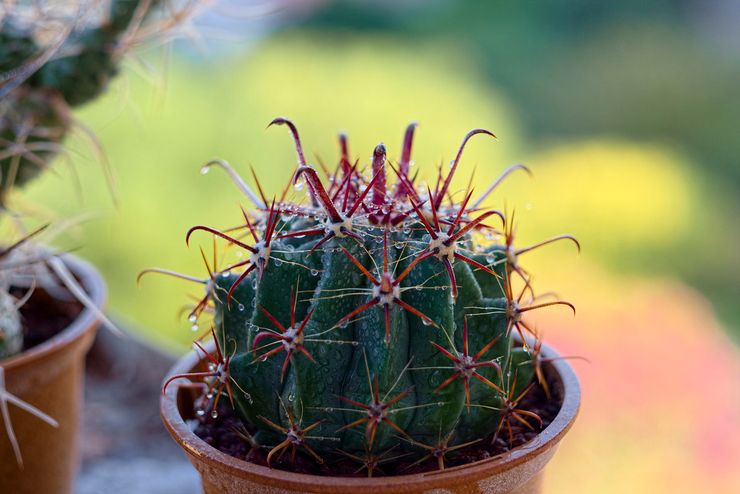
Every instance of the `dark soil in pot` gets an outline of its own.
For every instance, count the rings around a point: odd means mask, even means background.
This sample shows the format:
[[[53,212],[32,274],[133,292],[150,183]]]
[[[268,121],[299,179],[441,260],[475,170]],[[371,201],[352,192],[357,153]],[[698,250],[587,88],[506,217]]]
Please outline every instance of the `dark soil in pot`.
[[[452,467],[498,456],[529,441],[550,424],[557,414],[562,404],[562,397],[548,376],[549,389],[554,390],[549,401],[542,386],[535,384],[528,394],[522,400],[520,408],[536,413],[543,420],[542,428],[538,423],[534,423],[534,429],[530,430],[519,424],[512,424],[513,440],[509,445],[508,434],[505,429],[501,431],[496,441],[492,443],[490,436],[479,442],[456,451],[445,458],[445,467]],[[251,445],[245,432],[252,432],[227,404],[220,404],[216,419],[209,414],[199,416],[193,413],[192,418],[197,424],[194,433],[207,443],[222,452],[237,458],[267,467],[266,459],[268,450]],[[360,477],[367,476],[367,471],[356,461],[341,457],[329,459],[322,465],[299,451],[293,464],[289,453],[273,460],[272,468],[299,473],[318,475],[348,477]],[[435,471],[438,467],[436,459],[431,458],[420,464],[415,465],[403,457],[375,468],[373,476],[403,475]],[[389,458],[403,454],[400,449],[397,453],[389,453]]]
[[[30,298],[20,309],[24,331],[23,352],[48,340],[70,325],[82,311],[82,305],[69,294],[70,300],[64,301],[52,296],[43,289],[36,289]],[[23,297],[23,291],[14,289],[10,292],[17,297]]]

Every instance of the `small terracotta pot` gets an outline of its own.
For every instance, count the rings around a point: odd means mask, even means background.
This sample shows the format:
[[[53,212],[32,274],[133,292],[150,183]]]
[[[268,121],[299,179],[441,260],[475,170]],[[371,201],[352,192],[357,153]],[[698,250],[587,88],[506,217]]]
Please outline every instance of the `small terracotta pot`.
[[[545,372],[555,381],[551,387],[563,397],[561,409],[551,423],[531,441],[497,457],[439,471],[409,475],[369,478],[330,477],[300,474],[269,468],[235,458],[213,448],[194,434],[183,419],[193,419],[193,395],[189,389],[171,386],[161,398],[160,409],[163,422],[172,436],[187,453],[190,461],[201,474],[205,494],[242,493],[266,494],[301,493],[364,493],[381,494],[396,493],[463,494],[474,493],[501,494],[505,493],[532,494],[541,492],[542,472],[544,466],[554,454],[558,443],[574,422],[580,403],[580,387],[574,372],[564,360],[556,360],[545,364]],[[189,353],[174,366],[169,375],[180,374],[205,367],[205,363],[194,353]],[[550,358],[559,356],[550,348],[543,344],[542,357]]]
[[[98,320],[93,311],[85,308],[69,326],[46,341],[20,354],[0,361],[0,365],[4,370],[7,391],[52,417],[59,423],[59,428],[53,428],[34,416],[13,406],[9,406],[11,421],[23,456],[23,469],[19,468],[10,443],[5,434],[5,424],[0,416],[0,492],[11,494],[71,494],[79,463],[78,447],[80,418],[83,399],[84,371],[85,356],[93,341]],[[102,309],[106,299],[106,287],[100,275],[92,266],[69,255],[64,255],[64,262],[80,281],[97,307]]]

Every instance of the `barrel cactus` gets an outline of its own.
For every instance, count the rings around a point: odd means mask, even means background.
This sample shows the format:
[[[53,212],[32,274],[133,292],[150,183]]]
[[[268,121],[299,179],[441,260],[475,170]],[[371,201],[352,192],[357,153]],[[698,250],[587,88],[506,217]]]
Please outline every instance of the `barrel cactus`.
[[[205,392],[198,403],[200,416],[215,416],[226,402],[253,431],[252,441],[268,450],[267,464],[286,453],[306,455],[319,463],[340,454],[365,461],[381,458],[399,445],[409,461],[421,462],[433,457],[443,469],[446,458],[467,445],[498,440],[511,441],[512,425],[536,428],[541,418],[518,405],[537,380],[544,380],[535,346],[539,336],[523,316],[532,309],[571,303],[537,298],[519,257],[536,247],[560,240],[578,241],[565,234],[525,248],[514,247],[513,217],[482,206],[502,179],[515,170],[530,171],[520,165],[513,166],[473,201],[473,190],[453,191],[451,184],[467,142],[476,135],[496,137],[487,130],[475,129],[465,135],[447,174],[440,172],[434,187],[419,185],[410,167],[415,124],[407,128],[397,163],[389,162],[384,144],[376,146],[364,173],[362,162],[350,160],[346,136],[339,136],[341,155],[336,171],[325,170],[326,180],[307,163],[296,127],[288,119],[276,118],[271,124],[289,128],[297,153],[298,168],[280,197],[267,198],[260,185],[256,194],[225,161],[215,161],[205,166],[224,168],[256,208],[243,214],[244,225],[227,231],[199,225],[187,232],[188,243],[197,235],[212,235],[247,255],[239,262],[219,271],[209,262],[204,296],[189,316],[195,325],[204,313],[213,313],[212,328],[216,351],[211,355],[197,342],[210,366],[206,372],[171,377],[166,386],[178,378],[205,379]],[[306,204],[287,202],[285,193],[293,185],[307,190]]]

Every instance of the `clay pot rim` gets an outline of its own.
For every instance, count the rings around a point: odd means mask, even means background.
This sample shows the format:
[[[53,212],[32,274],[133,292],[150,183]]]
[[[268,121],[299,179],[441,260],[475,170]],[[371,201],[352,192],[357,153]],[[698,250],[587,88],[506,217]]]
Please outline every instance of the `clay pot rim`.
[[[47,340],[20,353],[4,359],[0,359],[0,366],[7,371],[17,367],[31,365],[53,353],[62,352],[72,346],[81,335],[90,331],[94,331],[97,326],[98,316],[89,308],[83,306],[83,309],[69,325]],[[86,290],[90,298],[99,309],[103,309],[107,295],[107,289],[103,279],[98,272],[90,263],[70,254],[59,256],[76,277]]]
[[[405,487],[409,489],[429,487],[429,483],[443,475],[446,483],[457,480],[464,481],[487,478],[506,471],[545,453],[556,446],[573,424],[579,410],[581,391],[576,374],[568,363],[563,359],[545,362],[546,372],[554,372],[555,378],[561,380],[563,392],[563,402],[559,411],[551,423],[532,440],[501,455],[484,460],[448,468],[444,470],[404,475],[367,478],[311,475],[270,468],[239,459],[224,453],[209,445],[192,432],[179,413],[177,399],[179,385],[170,386],[160,399],[160,415],[170,434],[189,455],[213,468],[241,478],[246,478],[267,485],[297,487],[309,485],[318,492],[345,492],[355,487],[383,492],[391,488]],[[182,357],[171,369],[167,376],[188,372],[198,364],[201,358],[194,350]],[[544,343],[541,352],[542,358],[553,359],[560,355]]]

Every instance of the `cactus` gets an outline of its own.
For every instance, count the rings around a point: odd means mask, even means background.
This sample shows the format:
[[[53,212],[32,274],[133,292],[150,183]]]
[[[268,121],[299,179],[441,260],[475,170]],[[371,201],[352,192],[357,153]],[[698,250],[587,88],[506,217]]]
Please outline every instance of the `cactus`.
[[[0,76],[8,81],[0,88],[0,185],[0,206],[4,206],[9,192],[13,186],[21,186],[40,174],[62,150],[62,141],[73,125],[70,109],[96,99],[105,89],[109,81],[118,71],[125,47],[120,45],[126,41],[129,28],[159,4],[160,0],[111,0],[107,16],[98,24],[70,31],[65,38],[46,50],[36,42],[35,26],[23,26],[11,13],[0,26]]]
[[[0,359],[17,353],[21,350],[23,341],[23,335],[20,318],[19,314],[16,307],[16,302],[6,291],[0,291]]]
[[[206,380],[206,392],[198,403],[200,415],[218,416],[221,396],[255,432],[253,441],[269,449],[268,465],[286,450],[300,451],[320,463],[338,453],[363,462],[368,471],[402,442],[401,452],[416,464],[433,457],[442,469],[446,458],[467,445],[498,440],[512,442],[512,426],[538,427],[541,418],[518,405],[537,380],[546,385],[541,368],[526,338],[540,338],[523,317],[529,310],[570,303],[558,300],[543,301],[534,295],[529,273],[520,265],[519,257],[537,247],[561,240],[578,241],[565,234],[526,248],[514,248],[513,216],[481,206],[504,177],[524,166],[512,166],[473,202],[473,191],[457,192],[450,187],[468,140],[477,135],[496,136],[479,128],[466,134],[445,177],[440,170],[434,189],[419,185],[410,171],[415,123],[407,128],[397,166],[389,165],[383,143],[374,148],[368,174],[349,158],[346,136],[340,136],[341,161],[325,182],[306,161],[298,131],[291,121],[279,117],[270,124],[288,126],[296,149],[298,166],[291,182],[298,187],[307,186],[308,205],[286,202],[287,186],[279,199],[268,200],[257,181],[257,195],[224,160],[208,163],[203,171],[215,166],[225,169],[257,209],[244,215],[244,226],[226,231],[200,225],[187,231],[188,244],[194,235],[208,234],[247,254],[247,259],[220,270],[207,262],[208,277],[197,281],[206,286],[206,294],[189,315],[195,325],[203,314],[212,311],[216,355],[209,355],[198,341],[198,348],[210,362],[209,372],[174,376],[164,386],[181,377]],[[175,274],[159,268],[145,271]],[[515,295],[516,284],[524,287]]]
[[[8,215],[8,196],[15,186],[23,186],[51,166],[53,159],[63,151],[63,139],[77,124],[71,114],[71,109],[97,98],[104,90],[109,80],[117,73],[122,57],[131,45],[136,29],[162,0],[110,0],[106,15],[94,25],[85,20],[64,18],[64,31],[47,49],[39,43],[42,19],[24,23],[21,8],[9,11],[0,24],[0,220]],[[18,310],[20,303],[7,292],[18,282],[12,272],[4,272],[0,262],[0,358],[20,352],[23,337]],[[13,264],[27,267],[46,260],[46,256],[31,249],[15,252]],[[168,12],[174,18],[185,14],[183,10]],[[22,226],[20,232],[21,244],[28,239]],[[83,305],[88,303],[83,291],[78,291]],[[0,251],[0,261],[12,252]],[[57,264],[54,270],[66,270],[62,264]],[[68,285],[78,285],[70,275]],[[28,259],[18,258],[23,253]],[[84,133],[94,139],[86,129]]]

